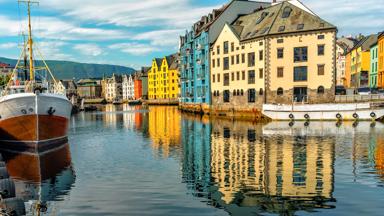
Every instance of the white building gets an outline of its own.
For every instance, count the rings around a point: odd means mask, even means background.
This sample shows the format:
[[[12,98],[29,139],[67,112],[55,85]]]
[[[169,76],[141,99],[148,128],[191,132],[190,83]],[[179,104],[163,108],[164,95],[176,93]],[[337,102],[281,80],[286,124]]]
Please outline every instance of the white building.
[[[124,75],[123,78],[122,86],[123,90],[123,100],[126,101],[135,99],[134,96],[134,81],[132,75]]]
[[[342,37],[337,40],[336,45],[336,85],[345,85],[346,80],[346,76],[345,72],[346,68],[346,54],[354,47],[355,43],[355,41],[351,38]]]
[[[122,77],[117,75],[115,75],[113,74],[111,78],[107,78],[105,82],[106,83],[105,88],[105,98],[107,101],[108,102],[112,102],[115,100],[121,100],[122,98]]]

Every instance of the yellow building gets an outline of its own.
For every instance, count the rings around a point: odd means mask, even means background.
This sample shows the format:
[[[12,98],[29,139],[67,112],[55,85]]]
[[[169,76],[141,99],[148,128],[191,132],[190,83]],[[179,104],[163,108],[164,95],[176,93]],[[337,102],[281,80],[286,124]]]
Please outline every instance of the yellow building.
[[[378,88],[384,88],[384,32],[383,32],[379,35],[378,40]]]
[[[351,86],[352,88],[356,88],[369,87],[369,75],[371,58],[370,57],[370,46],[377,42],[377,35],[371,35],[369,36],[364,38],[357,44],[356,45],[350,52],[351,58]]]
[[[284,1],[267,8],[247,15],[241,16],[232,24],[226,24],[215,42],[211,47],[211,78],[212,104],[220,106],[260,107],[264,103],[292,103],[292,101],[315,103],[334,101],[335,73],[335,54],[336,27],[320,18],[297,0],[294,4],[289,1]]]
[[[152,67],[148,75],[148,91],[149,99],[177,99],[179,94],[179,75],[178,62],[179,58],[178,54],[172,54],[174,55],[167,56],[161,59],[155,58],[152,62]]]

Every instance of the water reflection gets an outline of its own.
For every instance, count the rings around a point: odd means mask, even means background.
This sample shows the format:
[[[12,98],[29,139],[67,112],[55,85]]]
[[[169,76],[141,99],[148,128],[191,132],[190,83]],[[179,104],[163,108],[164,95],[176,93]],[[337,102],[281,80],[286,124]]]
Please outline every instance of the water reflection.
[[[44,215],[55,215],[59,209],[60,201],[63,201],[71,189],[75,181],[75,175],[71,163],[71,159],[69,145],[66,144],[59,148],[45,153],[38,154],[29,154],[2,152],[6,167],[12,182],[6,187],[10,187],[9,191],[16,190],[10,199],[6,199],[1,205],[16,215]],[[12,189],[12,183],[14,183],[14,189]]]

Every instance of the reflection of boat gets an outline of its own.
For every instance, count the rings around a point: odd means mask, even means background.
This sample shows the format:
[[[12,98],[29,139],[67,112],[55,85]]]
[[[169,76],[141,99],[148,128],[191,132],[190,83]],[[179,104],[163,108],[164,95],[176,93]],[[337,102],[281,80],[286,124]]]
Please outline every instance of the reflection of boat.
[[[88,112],[97,111],[97,106],[91,105],[87,106],[85,106],[84,109],[85,112]]]
[[[114,106],[115,105],[119,105],[123,103],[123,101],[121,99],[117,98],[116,97],[113,101]]]
[[[50,212],[57,210],[57,201],[62,200],[62,196],[67,195],[71,188],[75,180],[75,175],[71,163],[71,158],[68,143],[56,149],[42,154],[20,154],[3,152],[3,156],[6,163],[6,167],[10,176],[13,180],[15,187],[15,197],[8,201],[17,200],[22,200],[26,206],[27,214],[43,213],[51,214]],[[11,206],[6,201],[2,204],[9,209]],[[15,204],[15,201],[9,203]],[[22,212],[20,209],[16,212]],[[33,212],[28,213],[29,210]],[[20,208],[20,204],[17,205]]]
[[[34,53],[34,48],[31,31],[30,14],[30,1],[23,1],[28,4],[29,32],[28,42],[24,44],[24,48],[20,57],[24,57],[24,61],[19,60],[12,74],[12,78],[7,85],[0,98],[1,115],[0,122],[0,131],[1,143],[0,147],[15,150],[22,150],[29,149],[34,151],[38,151],[55,146],[59,143],[67,140],[67,132],[68,124],[72,108],[72,103],[65,97],[65,89],[61,83],[56,81],[44,60],[42,62],[43,67],[33,61],[34,54],[38,55],[43,59],[40,52]],[[49,73],[53,80],[53,85],[49,84],[44,73]]]
[[[283,121],[292,120],[376,120],[384,116],[384,107],[376,107],[369,103],[352,103],[350,104],[310,104],[290,105],[286,105],[264,104],[262,114],[274,120],[279,120]]]
[[[129,103],[127,104],[132,105],[141,105],[142,103],[142,101],[140,100],[132,100],[127,102]]]

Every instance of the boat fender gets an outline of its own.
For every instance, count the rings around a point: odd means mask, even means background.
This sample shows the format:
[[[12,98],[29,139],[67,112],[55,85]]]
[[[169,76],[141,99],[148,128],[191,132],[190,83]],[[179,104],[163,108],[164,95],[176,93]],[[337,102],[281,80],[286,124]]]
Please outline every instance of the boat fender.
[[[39,87],[37,87],[34,89],[34,93],[37,95],[39,95],[42,91],[43,90]]]
[[[358,119],[359,117],[360,116],[356,113],[354,113],[353,116],[353,118]]]
[[[22,108],[21,113],[26,114],[27,114],[27,110],[23,109]]]
[[[307,114],[305,114],[304,117],[306,119],[310,119],[310,116]]]
[[[376,117],[376,114],[373,112],[371,112],[370,115],[373,119],[374,118]]]
[[[337,119],[341,119],[342,117],[343,116],[339,113],[337,113],[336,116]]]
[[[50,107],[48,111],[49,116],[50,115],[53,115],[54,114],[56,110],[54,109],[52,108],[54,107]]]
[[[293,127],[294,126],[294,122],[292,121],[290,122],[289,123],[289,127]]]
[[[307,120],[304,124],[305,127],[308,127],[310,124]]]
[[[294,115],[291,113],[290,115],[289,113],[289,118],[292,119],[294,119]]]

